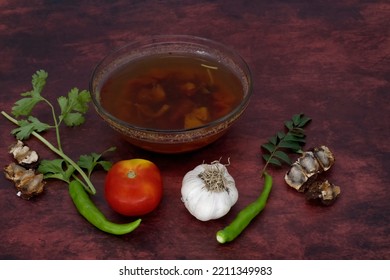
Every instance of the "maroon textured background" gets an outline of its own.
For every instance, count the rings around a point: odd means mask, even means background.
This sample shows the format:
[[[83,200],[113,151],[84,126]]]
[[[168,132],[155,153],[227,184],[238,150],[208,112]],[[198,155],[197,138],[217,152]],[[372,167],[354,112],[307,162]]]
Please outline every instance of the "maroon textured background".
[[[390,4],[386,1],[192,1],[82,1],[39,1],[1,0],[0,5],[0,54],[1,110],[9,111],[21,92],[29,90],[31,75],[40,68],[49,72],[49,79],[44,94],[53,100],[73,87],[88,88],[89,79],[95,65],[108,52],[146,34],[186,34],[202,36],[222,42],[237,50],[249,64],[254,78],[254,96],[245,114],[227,135],[212,145],[194,153],[172,156],[154,154],[137,149],[122,141],[91,109],[85,127],[63,130],[63,149],[73,157],[92,152],[99,152],[114,144],[119,150],[108,158],[113,161],[137,157],[153,160],[160,168],[164,178],[164,198],[158,209],[144,218],[140,227],[129,235],[118,237],[105,234],[91,226],[77,213],[69,197],[66,184],[50,181],[44,195],[32,201],[24,201],[18,198],[11,183],[0,175],[0,259],[390,259],[389,225],[390,203],[389,87],[390,71]],[[341,198],[331,207],[319,207],[306,203],[301,195],[286,186],[282,178],[287,169],[270,171],[274,178],[274,187],[267,207],[240,237],[230,244],[220,245],[215,240],[215,232],[228,224],[238,211],[258,195],[262,184],[259,173],[263,165],[259,147],[267,138],[282,128],[283,121],[302,111],[314,120],[307,130],[307,147],[326,144],[335,152],[336,164],[328,176],[331,181],[342,187]],[[189,214],[180,201],[181,180],[185,173],[204,161],[210,162],[221,157],[231,160],[230,171],[237,183],[240,194],[239,200],[228,215],[216,221],[199,222]],[[98,192],[94,201],[110,219],[120,222],[128,220],[112,212],[105,203],[102,193],[104,174],[99,172],[93,176]],[[2,117],[1,122],[0,161],[4,165],[11,161],[6,148],[15,141],[9,133],[13,126]],[[28,143],[48,159],[54,156],[32,138]],[[49,113],[41,112],[39,117],[49,120]]]

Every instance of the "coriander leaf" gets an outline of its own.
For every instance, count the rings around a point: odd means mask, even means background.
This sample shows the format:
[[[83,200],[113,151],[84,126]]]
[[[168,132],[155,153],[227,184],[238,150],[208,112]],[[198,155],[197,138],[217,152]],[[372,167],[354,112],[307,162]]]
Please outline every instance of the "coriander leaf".
[[[37,118],[31,116],[26,120],[22,120],[18,121],[19,127],[15,128],[11,132],[17,139],[21,140],[28,139],[33,131],[40,132],[42,132],[51,128],[52,126],[49,125],[45,123],[40,122]]]
[[[80,167],[87,170],[88,175],[90,175],[92,171],[95,167],[97,165],[97,161],[98,161],[100,157],[101,156],[95,153],[91,153],[90,155],[81,155],[77,163]]]
[[[42,173],[43,174],[45,179],[58,179],[69,183],[70,179],[70,178],[75,170],[73,166],[65,164],[65,160],[61,159],[56,159],[52,160],[42,160],[38,168],[38,172]],[[66,169],[64,169],[64,166],[66,166]]]
[[[42,70],[38,70],[32,77],[32,83],[34,92],[41,93],[46,83],[46,80],[48,76],[48,74],[46,71]]]
[[[85,90],[80,91],[76,88],[72,89],[65,98],[58,98],[61,109],[61,114],[57,114],[56,110],[51,102],[43,97],[41,93],[44,88],[48,74],[43,70],[38,70],[32,77],[32,90],[21,94],[23,98],[16,102],[12,109],[12,116],[2,111],[2,115],[19,127],[11,131],[18,139],[22,140],[27,138],[31,135],[33,135],[46,146],[63,160],[58,162],[51,162],[51,165],[46,164],[46,168],[44,163],[42,168],[45,170],[47,177],[55,178],[67,181],[77,171],[82,178],[84,182],[80,181],[85,187],[90,194],[95,194],[96,190],[88,176],[83,169],[79,166],[68,156],[64,152],[61,146],[60,130],[59,129],[62,120],[69,125],[77,125],[84,122],[84,115],[88,109],[88,103],[91,99],[89,92]],[[36,104],[42,101],[50,107],[51,114],[54,121],[52,126],[41,122],[36,118],[31,117],[31,113]],[[56,132],[56,138],[57,146],[54,145],[39,133],[50,128],[54,128]],[[24,115],[28,117],[27,120],[17,120],[16,117]]]
[[[84,114],[88,111],[88,104],[91,100],[90,92],[84,90],[80,92],[77,88],[74,88],[69,91],[67,98],[63,96],[58,98],[58,103],[60,107],[61,111],[59,118],[60,121],[64,121],[67,126],[76,126],[80,125],[85,122]]]
[[[17,101],[12,108],[12,114],[16,117],[23,116],[27,116],[31,114],[31,112],[37,103],[45,99],[41,97],[41,93],[46,83],[46,79],[48,76],[47,72],[42,70],[38,70],[32,77],[32,82],[33,90],[20,94],[25,97]]]
[[[65,124],[68,126],[78,126],[84,123],[85,121],[85,117],[80,113],[68,113],[66,117],[64,119]]]
[[[77,163],[80,167],[87,170],[88,176],[90,176],[90,175],[95,168],[96,166],[100,166],[106,171],[107,171],[111,168],[112,164],[112,163],[108,161],[100,160],[100,159],[104,153],[113,151],[117,148],[113,147],[112,147],[101,153],[103,154],[92,153],[88,155],[81,155],[78,162]]]
[[[86,113],[88,109],[88,104],[91,100],[91,97],[89,92],[85,90],[84,90],[80,92],[79,91],[77,88],[73,88],[69,93],[69,100],[72,106],[73,110],[83,113]]]
[[[112,162],[108,161],[99,161],[98,164],[106,171],[108,171],[112,166]]]
[[[30,96],[21,99],[14,103],[14,105],[12,108],[12,114],[16,117],[22,116],[26,116],[30,115],[32,111],[36,104],[43,100],[39,92],[30,91],[23,94],[21,95],[26,96]]]

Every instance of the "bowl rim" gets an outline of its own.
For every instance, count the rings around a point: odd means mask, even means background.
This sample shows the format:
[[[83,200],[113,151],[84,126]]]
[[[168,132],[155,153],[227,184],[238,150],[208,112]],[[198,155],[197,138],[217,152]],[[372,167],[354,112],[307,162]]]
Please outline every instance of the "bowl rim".
[[[150,35],[148,36],[143,36],[132,42],[115,49],[103,57],[94,68],[90,78],[89,87],[93,103],[99,115],[107,118],[112,122],[124,127],[135,130],[144,132],[163,134],[182,134],[202,130],[220,125],[227,121],[229,123],[230,119],[236,120],[237,119],[236,115],[241,115],[242,111],[246,108],[253,93],[253,81],[251,71],[247,63],[240,54],[229,46],[226,45],[208,38],[190,35]],[[234,61],[238,62],[242,71],[246,78],[247,82],[247,89],[246,94],[238,105],[234,109],[224,116],[200,126],[191,128],[171,129],[163,129],[144,127],[131,124],[116,117],[103,108],[98,99],[99,99],[97,95],[94,91],[94,79],[99,69],[108,59],[126,49],[139,45],[139,47],[143,47],[170,43],[189,43],[210,48],[217,47],[227,53],[229,57],[234,57]]]

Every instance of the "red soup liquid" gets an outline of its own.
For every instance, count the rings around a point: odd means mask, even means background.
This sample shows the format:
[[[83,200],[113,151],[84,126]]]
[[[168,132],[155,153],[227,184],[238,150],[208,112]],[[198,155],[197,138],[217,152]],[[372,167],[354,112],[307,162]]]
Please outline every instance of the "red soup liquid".
[[[223,117],[233,110],[243,100],[243,90],[240,80],[233,74],[231,70],[215,61],[200,57],[172,55],[162,56],[151,56],[132,61],[109,76],[102,86],[100,95],[102,107],[112,115],[135,126],[146,128],[166,130],[178,130],[198,127]]]

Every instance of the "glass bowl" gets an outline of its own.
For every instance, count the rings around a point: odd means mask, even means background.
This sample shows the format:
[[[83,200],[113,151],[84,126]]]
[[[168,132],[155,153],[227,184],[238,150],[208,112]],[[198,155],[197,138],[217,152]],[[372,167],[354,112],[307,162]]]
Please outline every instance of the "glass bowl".
[[[97,112],[102,118],[111,127],[120,134],[130,143],[143,149],[155,152],[169,154],[187,152],[202,148],[220,138],[242,114],[246,108],[252,94],[252,80],[250,71],[245,61],[234,51],[222,44],[205,38],[183,35],[169,35],[165,36],[154,36],[146,37],[123,47],[107,55],[95,68],[90,81],[90,89],[94,105]],[[239,81],[242,93],[242,98],[229,113],[209,122],[203,123],[198,126],[186,128],[155,128],[134,123],[117,116],[115,110],[107,110],[102,101],[102,86],[119,70],[154,56],[172,56],[184,58],[188,56],[205,61],[211,61],[228,69]],[[113,99],[118,92],[112,90],[108,99]],[[118,103],[127,103],[125,99]]]

